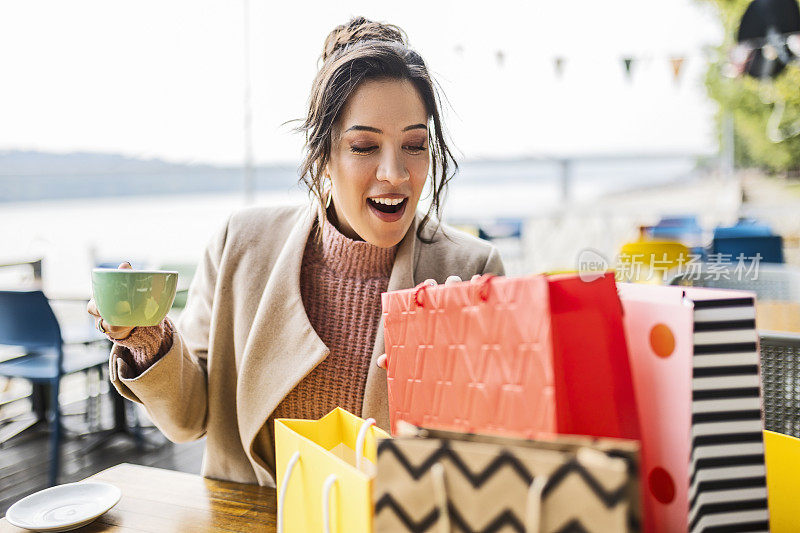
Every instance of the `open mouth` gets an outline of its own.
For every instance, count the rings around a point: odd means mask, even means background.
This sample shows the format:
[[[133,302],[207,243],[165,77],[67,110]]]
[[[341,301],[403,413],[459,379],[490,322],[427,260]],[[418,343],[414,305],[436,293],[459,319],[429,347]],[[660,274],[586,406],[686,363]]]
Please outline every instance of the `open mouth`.
[[[372,207],[383,213],[396,213],[402,209],[405,205],[407,198],[390,199],[388,198],[368,198],[368,201]]]
[[[393,222],[399,220],[403,215],[408,201],[408,197],[393,198],[377,197],[367,199],[367,203],[373,213],[380,219],[387,222]]]

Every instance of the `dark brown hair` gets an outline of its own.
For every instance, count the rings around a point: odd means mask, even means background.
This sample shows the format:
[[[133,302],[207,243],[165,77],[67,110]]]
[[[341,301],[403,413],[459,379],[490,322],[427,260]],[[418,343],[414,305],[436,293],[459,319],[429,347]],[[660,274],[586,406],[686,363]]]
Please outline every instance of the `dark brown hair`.
[[[300,169],[300,179],[319,202],[320,216],[324,216],[322,181],[324,170],[330,159],[334,127],[348,99],[362,83],[368,80],[383,79],[407,80],[414,85],[424,103],[428,119],[433,124],[428,136],[431,159],[430,174],[433,198],[430,206],[417,231],[417,237],[428,243],[421,233],[433,214],[440,219],[447,184],[457,170],[458,166],[446,142],[439,110],[440,105],[439,90],[432,79],[422,57],[409,47],[406,33],[398,26],[371,21],[363,17],[355,17],[346,24],[338,26],[327,36],[320,59],[321,65],[312,85],[307,116],[297,129],[305,134],[306,154]]]

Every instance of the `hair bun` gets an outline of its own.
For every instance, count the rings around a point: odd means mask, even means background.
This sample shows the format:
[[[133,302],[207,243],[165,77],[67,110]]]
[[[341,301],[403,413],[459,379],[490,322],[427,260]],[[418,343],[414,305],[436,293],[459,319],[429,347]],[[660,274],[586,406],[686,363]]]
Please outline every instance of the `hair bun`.
[[[340,25],[333,29],[326,37],[321,58],[324,63],[335,53],[349,45],[362,41],[374,40],[394,42],[408,46],[407,36],[402,29],[394,25],[372,21],[363,17],[354,17],[346,24]]]

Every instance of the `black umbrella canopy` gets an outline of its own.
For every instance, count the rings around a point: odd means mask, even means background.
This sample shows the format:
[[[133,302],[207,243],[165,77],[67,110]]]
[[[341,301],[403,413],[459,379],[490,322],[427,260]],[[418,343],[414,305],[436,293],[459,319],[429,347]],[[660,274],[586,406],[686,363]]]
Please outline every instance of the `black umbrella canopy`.
[[[785,34],[800,32],[800,11],[797,0],[754,0],[748,7],[741,21],[737,37],[738,42],[752,41],[754,49],[744,71],[751,76],[758,78],[773,78],[782,72],[792,55],[787,47]]]

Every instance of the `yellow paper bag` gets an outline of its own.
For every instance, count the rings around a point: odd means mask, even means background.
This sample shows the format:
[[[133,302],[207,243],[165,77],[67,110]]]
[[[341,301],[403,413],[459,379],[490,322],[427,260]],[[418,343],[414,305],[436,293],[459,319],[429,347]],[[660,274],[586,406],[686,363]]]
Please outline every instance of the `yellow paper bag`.
[[[375,473],[377,438],[389,438],[388,434],[375,426],[373,419],[363,420],[340,408],[336,408],[319,420],[275,419],[275,434],[278,498],[278,533],[312,532],[351,533],[371,533],[373,529],[372,481]]]
[[[770,518],[770,529],[773,533],[796,532],[800,521],[798,513],[798,494],[800,494],[800,439],[770,431],[764,431],[764,437],[767,478],[767,489]]]

